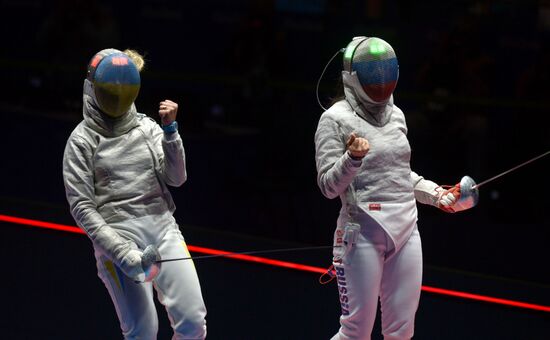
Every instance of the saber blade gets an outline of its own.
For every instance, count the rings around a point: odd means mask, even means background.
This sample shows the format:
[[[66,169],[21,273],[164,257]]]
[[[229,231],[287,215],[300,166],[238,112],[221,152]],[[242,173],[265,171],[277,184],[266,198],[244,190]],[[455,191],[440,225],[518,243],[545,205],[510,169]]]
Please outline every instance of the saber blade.
[[[483,185],[488,183],[511,172],[516,170],[528,164],[545,156],[549,154],[550,154],[550,150],[546,152],[527,161],[516,166],[497,175],[479,183],[472,186],[471,189],[476,189]]]
[[[184,257],[180,258],[162,259],[155,262],[156,263],[160,263],[177,261],[188,260],[195,260],[211,258],[226,257],[232,257],[241,255],[264,254],[268,253],[287,252],[295,251],[316,250],[322,249],[337,248],[341,246],[330,246],[313,246],[307,247],[285,248],[261,250],[238,252],[226,252],[219,254],[206,255],[198,256]]]

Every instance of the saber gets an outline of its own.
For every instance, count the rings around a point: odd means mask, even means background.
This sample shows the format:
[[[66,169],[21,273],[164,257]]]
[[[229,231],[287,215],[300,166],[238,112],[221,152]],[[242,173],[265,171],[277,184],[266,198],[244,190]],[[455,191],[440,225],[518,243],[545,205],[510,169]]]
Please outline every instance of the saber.
[[[514,167],[488,179],[478,184],[469,176],[464,176],[461,180],[457,185],[460,190],[460,195],[453,207],[454,212],[466,210],[476,206],[479,200],[479,192],[478,188],[494,180],[503,176],[524,166],[549,154],[550,154],[550,150],[546,152]],[[449,186],[443,186],[446,187],[451,187]]]
[[[262,254],[268,253],[285,252],[296,251],[315,250],[332,248],[336,248],[341,246],[313,246],[305,247],[285,248],[273,249],[261,250],[238,252],[229,252],[221,254],[207,255],[198,256],[192,257],[187,257],[167,259],[162,259],[154,262],[156,263],[160,263],[176,261],[189,260],[195,260],[211,258],[224,257],[229,257],[241,255]]]
[[[474,190],[485,184],[486,184],[513,171],[514,171],[528,164],[545,156],[549,154],[550,154],[550,150],[546,152],[529,160],[514,167],[501,173],[482,182],[478,184],[473,184],[475,185],[471,186],[471,190]]]

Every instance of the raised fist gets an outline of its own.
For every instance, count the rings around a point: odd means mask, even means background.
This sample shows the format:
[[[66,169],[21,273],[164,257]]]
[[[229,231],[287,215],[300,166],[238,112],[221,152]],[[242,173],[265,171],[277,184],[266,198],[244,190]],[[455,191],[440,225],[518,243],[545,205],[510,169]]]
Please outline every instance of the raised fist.
[[[171,123],[175,121],[177,113],[178,108],[178,104],[172,101],[167,99],[168,100],[161,101],[159,104],[159,115],[161,119],[161,122],[162,126],[166,126],[171,124]]]
[[[354,131],[349,137],[346,145],[347,151],[352,158],[357,159],[362,159],[368,152],[370,147],[367,139],[363,138],[357,136]]]

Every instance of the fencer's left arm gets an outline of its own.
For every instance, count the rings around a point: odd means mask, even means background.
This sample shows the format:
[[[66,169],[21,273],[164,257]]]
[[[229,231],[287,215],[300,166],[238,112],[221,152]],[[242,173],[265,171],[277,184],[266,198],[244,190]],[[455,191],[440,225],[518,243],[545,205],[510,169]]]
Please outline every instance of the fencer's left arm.
[[[162,153],[159,158],[161,177],[167,185],[178,187],[182,185],[187,180],[186,163],[185,151],[183,145],[182,139],[177,130],[174,132],[165,132],[156,124],[155,129],[156,141],[162,145]]]
[[[182,185],[187,179],[185,156],[182,140],[178,132],[178,125],[176,119],[178,108],[178,104],[168,99],[159,102],[159,115],[161,119],[162,129],[156,123],[154,133],[155,137],[155,142],[162,144],[162,152],[159,156],[160,170],[162,178],[167,185],[178,187]]]

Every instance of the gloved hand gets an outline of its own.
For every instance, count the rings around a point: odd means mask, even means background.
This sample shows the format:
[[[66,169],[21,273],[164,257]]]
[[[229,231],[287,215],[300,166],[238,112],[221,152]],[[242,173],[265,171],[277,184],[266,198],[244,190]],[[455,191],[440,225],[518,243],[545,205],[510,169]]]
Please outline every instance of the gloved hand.
[[[455,205],[460,198],[461,193],[460,190],[460,186],[461,185],[457,184],[449,189],[445,189],[440,187],[437,190],[439,194],[436,203],[438,208],[446,212],[451,213],[456,213]]]
[[[125,255],[120,258],[119,266],[123,273],[130,278],[134,279],[134,281],[142,281],[145,275],[144,270],[142,266],[142,261],[143,251],[135,249],[130,249]]]
[[[116,265],[122,270],[125,275],[133,279],[137,282],[145,282],[152,281],[158,274],[160,270],[160,263],[155,263],[161,259],[160,253],[154,245],[147,246],[144,251],[139,250],[134,242],[121,237],[114,229],[107,225],[104,225],[94,230],[89,232],[89,236],[94,243],[94,247],[98,248]]]
[[[120,268],[125,275],[133,279],[134,281],[139,283],[152,281],[160,272],[160,264],[155,263],[161,259],[160,253],[154,245],[149,245],[143,252],[136,249],[130,249],[121,259],[120,264]]]

